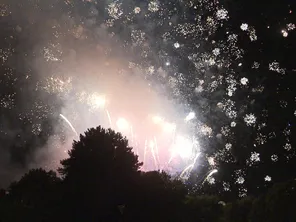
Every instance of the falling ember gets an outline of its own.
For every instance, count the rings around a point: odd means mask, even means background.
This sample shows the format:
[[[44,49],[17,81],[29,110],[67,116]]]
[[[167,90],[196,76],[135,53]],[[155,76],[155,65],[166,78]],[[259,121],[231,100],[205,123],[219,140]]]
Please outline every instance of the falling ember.
[[[141,8],[139,7],[135,7],[134,9],[134,13],[137,14],[141,12]]]
[[[174,42],[174,47],[177,48],[181,47],[180,46],[180,45],[177,41],[175,44]]]
[[[180,177],[183,180],[187,180],[190,174],[193,169],[193,168],[195,165],[197,160],[201,153],[199,152],[197,152],[194,159],[192,163],[190,164],[181,172]]]
[[[195,164],[191,164],[189,165],[184,169],[180,175],[180,178],[183,180],[187,180],[192,169],[193,169],[194,165]]]
[[[71,123],[64,115],[60,114],[60,116],[65,122],[66,120],[66,122],[70,127],[77,137],[78,135],[78,133],[77,132]]]
[[[283,36],[283,37],[287,37],[288,36],[288,32],[286,30],[282,30],[281,32]]]
[[[215,161],[214,157],[209,157],[208,159],[209,165],[214,166],[215,165]]]
[[[134,144],[134,135],[133,128],[134,127],[130,126],[130,130],[131,140],[131,144]]]
[[[208,176],[209,177],[218,172],[218,171],[219,170],[215,169],[211,171]]]
[[[154,162],[154,163],[156,170],[158,167],[157,161],[158,162],[156,157],[155,146],[154,140],[150,140],[149,143],[149,148],[151,152]]]
[[[112,120],[109,112],[106,108],[106,112],[111,129],[112,127]]]
[[[218,172],[218,170],[217,169],[213,169],[213,171],[212,169],[204,180],[203,183],[208,180],[209,180],[210,177],[214,174]]]
[[[148,143],[147,139],[145,139],[144,152],[144,161],[142,162],[146,163],[146,158],[148,145],[146,144]]]
[[[157,141],[156,137],[154,135],[154,142],[156,155],[158,163],[160,163],[159,153]]]
[[[248,28],[248,24],[244,23],[242,25],[241,23],[241,27],[240,25],[241,30],[246,31]]]

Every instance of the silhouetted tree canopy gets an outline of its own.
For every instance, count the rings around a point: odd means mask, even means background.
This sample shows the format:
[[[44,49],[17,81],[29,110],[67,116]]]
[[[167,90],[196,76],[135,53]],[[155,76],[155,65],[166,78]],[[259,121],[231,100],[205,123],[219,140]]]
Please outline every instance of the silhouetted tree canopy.
[[[57,176],[55,172],[51,171],[46,171],[42,169],[33,169],[26,174],[17,182],[11,184],[7,191],[7,195],[2,198],[0,206],[0,213],[4,219],[4,221],[52,221],[55,217],[55,213],[57,213],[58,201],[58,186],[61,181]]]
[[[96,175],[99,175],[101,178],[108,179],[108,177],[113,177],[115,172],[119,176],[123,174],[133,174],[139,172],[139,168],[143,164],[138,162],[138,157],[132,152],[132,148],[128,144],[128,140],[120,134],[110,129],[105,129],[100,126],[99,127],[90,129],[85,132],[85,135],[80,135],[80,140],[73,143],[73,148],[68,153],[70,157],[61,161],[62,167],[58,170],[65,178],[66,180],[70,179],[70,180],[80,176],[80,172],[84,175],[89,172],[87,170],[91,169],[91,171],[95,170]],[[96,179],[94,178],[85,178],[88,179]]]
[[[117,133],[110,129],[103,129],[101,126],[87,130],[84,135],[80,135],[80,140],[73,143],[73,147],[69,152],[69,158],[61,161],[62,166],[59,170],[64,179],[64,186],[66,199],[70,200],[69,206],[69,210],[78,214],[73,218],[79,219],[83,219],[87,218],[93,220],[100,218],[105,217],[109,214],[121,204],[126,204],[129,200],[134,186],[140,175],[139,169],[142,164],[138,161],[138,157],[132,152],[132,148],[128,145],[128,141],[119,133]]]
[[[261,213],[262,215],[262,213],[267,216],[266,217],[267,221],[273,222],[278,221],[295,221],[296,215],[296,201],[295,203],[296,197],[296,180],[291,180],[289,181],[284,183],[280,183],[273,186],[268,192],[266,196],[263,200],[264,200],[263,205],[265,207],[265,211]]]
[[[212,195],[188,192],[187,186],[177,178],[173,178],[164,172],[155,171],[149,172],[141,172],[137,156],[133,154],[132,148],[128,146],[128,141],[119,134],[110,129],[106,130],[100,127],[87,130],[84,135],[80,135],[80,140],[74,142],[68,158],[61,161],[60,171],[62,178],[57,177],[56,172],[39,169],[32,169],[18,181],[11,184],[7,190],[0,190],[0,221],[10,222],[19,221],[47,222],[56,221],[122,221],[161,222],[165,221],[176,222],[194,222],[198,221],[215,222],[286,221],[295,221],[295,210],[296,184],[294,180],[274,185],[268,192],[256,197],[247,197],[230,201],[223,200],[223,195]]]
[[[131,204],[126,206],[125,214],[125,218],[129,221],[180,221],[183,216],[182,213],[183,204],[182,201],[187,193],[184,184],[180,181],[172,178],[164,172],[153,171],[151,172],[143,172],[140,177],[135,188],[135,193],[136,195]]]
[[[222,215],[223,215],[223,205],[219,203],[220,201],[218,197],[216,196],[207,196],[205,195],[201,196],[197,196],[193,195],[191,196],[187,196],[185,200],[185,204],[184,217],[186,221],[196,221],[198,218],[198,221],[205,221],[209,222],[213,221],[218,221],[220,220]]]

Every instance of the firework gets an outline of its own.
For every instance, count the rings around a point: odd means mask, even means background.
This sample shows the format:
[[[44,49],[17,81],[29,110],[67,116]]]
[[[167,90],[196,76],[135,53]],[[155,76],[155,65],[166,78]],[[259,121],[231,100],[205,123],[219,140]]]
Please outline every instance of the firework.
[[[75,134],[77,137],[78,135],[78,133],[77,132],[71,123],[64,115],[60,114],[60,117],[69,125],[71,129]]]
[[[219,171],[216,169],[214,169],[210,171],[204,180],[203,183],[206,181],[210,181],[209,180],[213,174],[217,173]]]
[[[251,43],[257,42],[259,32],[247,21],[238,21],[235,28],[229,27],[227,23],[231,15],[218,1],[150,1],[145,5],[135,5],[134,1],[121,2],[117,1],[88,1],[83,10],[79,10],[76,0],[66,2],[60,1],[53,6],[50,0],[42,0],[42,8],[39,1],[24,1],[20,4],[2,4],[0,8],[0,16],[5,21],[14,18],[13,25],[10,31],[3,33],[3,46],[0,50],[0,65],[2,72],[0,83],[4,93],[0,99],[1,110],[9,116],[14,112],[16,119],[31,125],[34,136],[40,134],[43,129],[43,122],[54,118],[61,112],[68,115],[60,114],[62,124],[54,125],[53,135],[48,135],[58,141],[59,133],[69,128],[76,136],[88,128],[100,125],[106,128],[110,127],[126,136],[134,151],[144,163],[143,170],[155,170],[164,169],[173,173],[178,172],[181,178],[187,178],[198,166],[207,167],[205,171],[209,172],[205,180],[213,182],[212,177],[220,161],[228,163],[237,158],[233,151],[238,146],[232,141],[239,129],[258,131],[252,144],[244,144],[240,147],[257,147],[256,152],[249,150],[246,159],[246,166],[260,165],[266,155],[260,155],[258,147],[268,143],[269,139],[274,138],[282,132],[287,139],[281,146],[286,153],[294,153],[289,126],[279,132],[266,132],[264,119],[272,119],[267,111],[257,112],[258,102],[256,97],[271,88],[267,83],[280,81],[278,86],[273,88],[282,100],[277,103],[283,111],[290,107],[289,100],[280,95],[283,91],[292,96],[288,85],[280,83],[283,79],[290,76],[290,72],[278,58],[268,58],[268,61],[244,61],[244,49],[240,48],[239,44],[245,35]],[[295,31],[295,25],[287,19],[275,33],[284,41],[288,41]],[[248,74],[254,71],[260,73],[261,69],[268,71],[280,77],[274,81],[266,81]],[[74,135],[65,133],[67,142],[59,145],[70,149]],[[268,159],[273,163],[281,162],[279,153],[272,153]],[[206,164],[199,164],[201,151],[209,154]],[[242,172],[232,177],[237,179],[237,184],[244,184],[244,176]],[[33,44],[29,47],[17,47],[16,42],[21,44],[22,38]],[[3,129],[3,138],[8,138],[6,131],[18,131],[9,126]],[[55,154],[52,160],[56,162],[63,157]],[[268,24],[268,29],[272,31],[274,24]],[[27,15],[27,8],[32,9],[30,16]],[[40,16],[41,11],[47,11],[46,15]],[[33,35],[29,35],[32,29],[37,31]],[[176,19],[171,19],[171,14],[176,14]],[[23,106],[19,101],[29,101]],[[96,13],[97,9],[101,9],[103,13]],[[9,67],[21,63],[20,67]],[[24,93],[33,89],[34,93]]]

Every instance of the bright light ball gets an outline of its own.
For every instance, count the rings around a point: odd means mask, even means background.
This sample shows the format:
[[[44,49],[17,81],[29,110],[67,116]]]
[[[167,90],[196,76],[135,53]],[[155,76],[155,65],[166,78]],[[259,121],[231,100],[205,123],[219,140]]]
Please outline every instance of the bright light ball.
[[[184,137],[179,135],[179,136],[176,137],[175,143],[173,147],[173,153],[177,154],[178,155],[182,158],[187,159],[191,157],[193,153],[193,145],[192,141],[187,138]]]
[[[150,140],[149,143],[149,148],[153,149],[155,146],[155,142],[152,140]]]
[[[170,123],[166,122],[167,123],[164,123],[162,127],[163,127],[163,129],[166,133],[170,133],[174,132],[175,128],[176,130],[176,125],[174,123]]]
[[[104,95],[99,95],[95,93],[91,95],[90,95],[87,100],[88,100],[88,103],[93,109],[104,108],[106,103],[106,99]]]
[[[126,119],[122,118],[119,118],[116,123],[116,124],[118,128],[118,129],[123,131],[129,129],[129,124]]]
[[[283,37],[287,37],[288,36],[288,32],[285,30],[280,31],[282,32]]]
[[[174,47],[177,48],[181,47],[180,46],[180,45],[177,41],[175,44],[174,42]]]
[[[158,124],[162,122],[164,120],[159,116],[154,116],[153,115],[152,120],[155,124]]]
[[[195,118],[195,113],[193,112],[191,112],[186,116],[185,121],[187,122]]]

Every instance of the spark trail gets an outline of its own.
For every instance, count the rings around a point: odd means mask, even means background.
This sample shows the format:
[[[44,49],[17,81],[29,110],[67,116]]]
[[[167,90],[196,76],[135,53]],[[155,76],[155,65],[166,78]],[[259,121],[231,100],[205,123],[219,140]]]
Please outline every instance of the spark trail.
[[[78,133],[77,132],[71,123],[64,115],[60,114],[60,116],[70,127],[75,134],[77,137],[78,135]]]
[[[204,182],[208,180],[212,175],[218,172],[218,170],[216,169],[212,169],[214,170],[211,170],[204,180],[202,184],[204,184]]]

